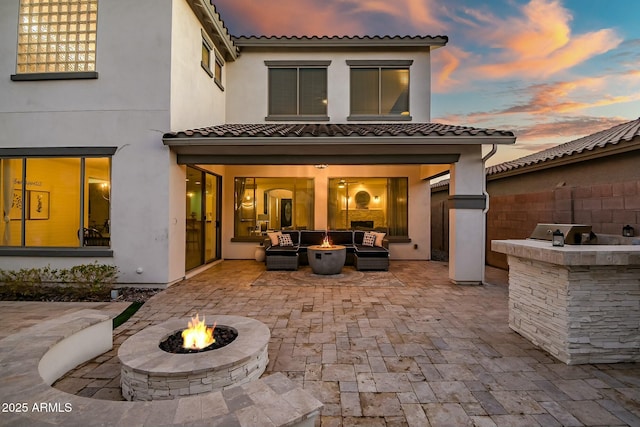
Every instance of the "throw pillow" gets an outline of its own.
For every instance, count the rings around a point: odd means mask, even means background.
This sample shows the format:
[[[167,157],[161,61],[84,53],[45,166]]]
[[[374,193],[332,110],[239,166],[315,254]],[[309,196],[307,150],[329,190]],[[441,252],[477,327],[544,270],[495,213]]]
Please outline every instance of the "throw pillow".
[[[363,238],[362,245],[364,246],[368,246],[373,247],[376,241],[376,234],[372,232],[365,232]]]
[[[375,232],[376,237],[375,242],[375,246],[380,247],[384,246],[383,245],[383,240],[386,234],[387,233],[379,232]]]
[[[282,235],[278,236],[279,244],[281,246],[293,246],[293,242],[291,236],[288,234],[280,234]]]
[[[282,236],[282,233],[279,231],[275,232],[267,232],[267,234],[269,237],[271,241],[272,246],[278,246],[279,244],[279,236]]]

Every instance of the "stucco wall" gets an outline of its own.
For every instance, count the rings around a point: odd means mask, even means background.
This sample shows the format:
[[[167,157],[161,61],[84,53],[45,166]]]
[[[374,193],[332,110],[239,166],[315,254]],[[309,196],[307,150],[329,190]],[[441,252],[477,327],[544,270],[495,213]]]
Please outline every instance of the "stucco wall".
[[[125,282],[166,283],[168,276],[168,248],[170,151],[162,145],[161,135],[169,127],[171,36],[172,0],[112,0],[99,2],[96,69],[100,78],[93,80],[10,81],[9,75],[15,73],[16,39],[18,0],[0,1],[0,74],[5,76],[0,81],[0,147],[113,146],[118,148],[112,162],[111,227],[113,258],[99,261],[116,264],[120,270],[120,280]],[[88,258],[74,259],[1,257],[0,268],[16,268],[50,264],[54,267],[91,262]],[[135,273],[138,267],[144,269],[142,274]]]
[[[193,129],[223,123],[225,119],[225,93],[206,72],[201,66],[202,26],[185,0],[173,0],[173,22],[171,34],[171,130]],[[211,71],[214,71],[215,56],[211,51]],[[223,69],[223,82],[225,81],[226,65]]]
[[[302,51],[255,52],[245,49],[238,60],[227,65],[227,87],[233,95],[227,101],[227,122],[232,123],[264,123],[268,110],[268,68],[265,64],[264,60],[332,60],[327,70],[328,89],[328,115],[331,122],[345,123],[349,114],[349,97],[350,67],[346,64],[346,60],[371,60],[392,59],[401,60],[414,59],[413,64],[410,68],[410,112],[414,122],[430,122],[430,57],[428,52],[358,52],[332,51],[317,49]]]

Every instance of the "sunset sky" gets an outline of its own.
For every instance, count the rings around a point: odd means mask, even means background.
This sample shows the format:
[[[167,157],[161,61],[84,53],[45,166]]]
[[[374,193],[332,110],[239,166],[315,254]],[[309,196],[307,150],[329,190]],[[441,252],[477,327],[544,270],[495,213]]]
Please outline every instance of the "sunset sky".
[[[339,35],[447,35],[450,43],[432,53],[432,122],[512,130],[518,138],[515,147],[501,147],[489,165],[521,157],[640,117],[640,1],[636,0],[269,0],[213,0],[231,35]]]

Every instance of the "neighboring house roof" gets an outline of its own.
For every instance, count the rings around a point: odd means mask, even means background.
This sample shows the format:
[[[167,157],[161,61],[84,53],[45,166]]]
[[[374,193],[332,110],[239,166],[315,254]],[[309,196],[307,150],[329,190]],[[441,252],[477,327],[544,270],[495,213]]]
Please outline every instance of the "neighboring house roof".
[[[593,158],[593,156],[608,155],[621,152],[640,149],[640,117],[638,119],[618,125],[602,131],[514,160],[501,163],[485,169],[487,176],[498,176],[529,172],[542,168],[558,166],[567,162],[583,161],[586,157]],[[449,180],[443,180],[431,185],[431,189],[443,189],[449,185]]]
[[[640,118],[587,136],[517,159],[492,166],[487,168],[487,175],[491,175],[526,167],[562,158],[592,151],[609,146],[621,145],[623,143],[632,141],[635,137],[640,137]]]
[[[514,140],[514,133],[507,131],[430,123],[367,124],[267,124],[225,124],[197,129],[166,133],[162,139],[182,138],[223,137],[323,137],[334,137],[338,136],[347,137],[430,137],[505,137]]]
[[[446,45],[449,37],[441,35],[434,36],[426,35],[422,36],[324,36],[320,37],[316,36],[248,36],[232,37],[235,44],[240,47],[342,47],[347,47],[351,48],[360,47],[365,47],[369,48],[374,47],[394,48],[407,47],[422,47],[437,48]]]

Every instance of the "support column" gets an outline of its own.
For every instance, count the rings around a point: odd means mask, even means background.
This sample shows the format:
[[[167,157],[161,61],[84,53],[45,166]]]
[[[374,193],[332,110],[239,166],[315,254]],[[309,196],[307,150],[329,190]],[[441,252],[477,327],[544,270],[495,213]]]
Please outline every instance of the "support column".
[[[486,196],[484,192],[484,182],[485,176],[482,158],[481,146],[471,147],[462,154],[458,162],[452,165],[451,172],[449,206],[449,277],[454,283],[462,285],[477,285],[482,284],[484,277],[485,259],[485,218]]]

